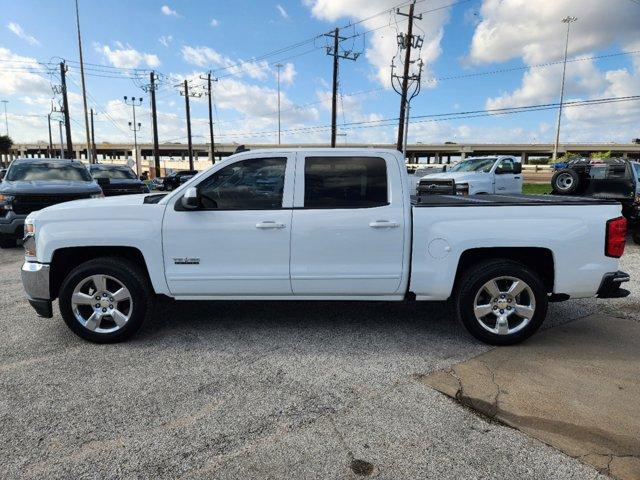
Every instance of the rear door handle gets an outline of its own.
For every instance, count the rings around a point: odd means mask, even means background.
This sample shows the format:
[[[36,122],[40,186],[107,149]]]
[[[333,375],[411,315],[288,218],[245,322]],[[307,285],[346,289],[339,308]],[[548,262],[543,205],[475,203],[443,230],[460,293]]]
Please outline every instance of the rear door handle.
[[[263,221],[256,224],[256,228],[261,229],[281,229],[286,227],[286,225],[285,224],[272,221]]]
[[[395,222],[384,220],[377,220],[379,221],[374,221],[370,223],[369,222],[369,227],[374,228],[396,228],[400,225],[396,222]]]
[[[517,176],[513,178],[517,180],[521,178],[522,177]]]

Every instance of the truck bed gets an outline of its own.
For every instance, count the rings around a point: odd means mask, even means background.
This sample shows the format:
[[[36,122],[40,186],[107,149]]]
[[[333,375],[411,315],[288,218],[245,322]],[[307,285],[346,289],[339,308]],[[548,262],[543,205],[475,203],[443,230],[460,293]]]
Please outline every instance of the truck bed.
[[[552,205],[563,206],[586,205],[618,204],[614,200],[585,197],[545,195],[512,195],[486,194],[481,195],[464,196],[458,195],[424,195],[420,196],[416,195],[411,196],[411,205],[414,207],[459,207],[482,206],[527,206]]]

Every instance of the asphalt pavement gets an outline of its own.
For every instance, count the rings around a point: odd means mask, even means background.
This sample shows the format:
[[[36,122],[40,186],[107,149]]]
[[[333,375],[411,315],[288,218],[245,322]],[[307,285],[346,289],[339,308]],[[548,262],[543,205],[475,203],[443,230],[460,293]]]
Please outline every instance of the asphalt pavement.
[[[130,342],[114,345],[96,345],[80,340],[67,329],[57,312],[52,320],[38,319],[23,297],[19,277],[21,250],[0,250],[0,326],[3,336],[0,352],[0,478],[325,478],[423,478],[586,479],[603,478],[596,469],[519,431],[486,418],[423,384],[422,377],[492,350],[468,336],[445,304],[338,302],[162,302],[156,317]],[[589,299],[552,305],[544,328],[571,328],[572,321],[616,306]]]

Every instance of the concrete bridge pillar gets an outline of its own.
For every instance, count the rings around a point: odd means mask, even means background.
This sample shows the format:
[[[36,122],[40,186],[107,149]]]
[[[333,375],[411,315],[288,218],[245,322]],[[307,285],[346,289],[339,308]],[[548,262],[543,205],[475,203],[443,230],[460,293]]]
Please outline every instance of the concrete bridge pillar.
[[[529,163],[529,154],[526,152],[522,152],[521,155],[521,163],[525,165]]]

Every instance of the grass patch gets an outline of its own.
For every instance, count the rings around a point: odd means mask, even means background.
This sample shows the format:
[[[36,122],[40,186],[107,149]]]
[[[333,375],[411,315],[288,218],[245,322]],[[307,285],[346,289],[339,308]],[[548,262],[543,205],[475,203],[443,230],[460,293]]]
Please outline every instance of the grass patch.
[[[525,183],[523,186],[523,194],[551,194],[552,189],[550,184],[537,184]]]

